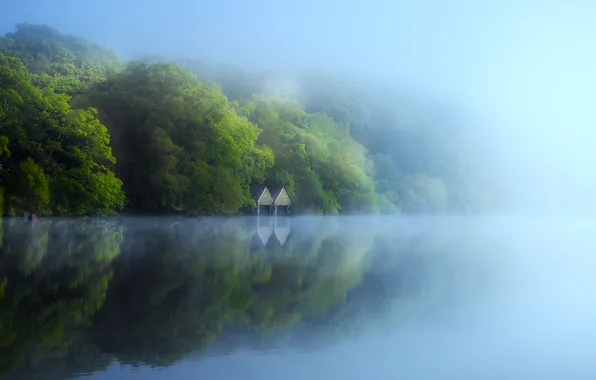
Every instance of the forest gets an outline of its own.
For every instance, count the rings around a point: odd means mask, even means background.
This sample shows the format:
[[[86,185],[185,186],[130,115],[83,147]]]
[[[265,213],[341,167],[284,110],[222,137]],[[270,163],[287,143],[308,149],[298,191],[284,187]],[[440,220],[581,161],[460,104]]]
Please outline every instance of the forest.
[[[465,128],[437,106],[405,98],[399,93],[309,71],[288,77],[276,72],[253,73],[220,63],[153,56],[126,62],[110,49],[43,25],[21,24],[0,39],[0,209],[3,215],[16,215],[28,212],[40,215],[182,214],[187,215],[233,215],[253,210],[256,202],[250,197],[250,186],[258,184],[285,188],[292,200],[293,212],[315,214],[383,213],[394,214],[475,213],[487,205],[486,189],[477,180],[470,161],[470,147],[461,138]]]

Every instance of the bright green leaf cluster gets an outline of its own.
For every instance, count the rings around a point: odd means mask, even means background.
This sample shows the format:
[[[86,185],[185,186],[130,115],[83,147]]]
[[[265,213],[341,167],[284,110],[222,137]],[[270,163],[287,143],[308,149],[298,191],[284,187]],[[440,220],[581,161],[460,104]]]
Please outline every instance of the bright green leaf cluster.
[[[54,93],[51,89],[39,89],[32,85],[31,76],[19,59],[0,55],[0,111],[0,179],[4,192],[5,210],[16,213],[28,212],[42,214],[56,213],[61,214],[110,214],[122,207],[124,198],[120,180],[116,178],[110,168],[114,161],[109,144],[109,137],[106,127],[97,119],[95,110],[74,110],[68,105],[68,96]]]

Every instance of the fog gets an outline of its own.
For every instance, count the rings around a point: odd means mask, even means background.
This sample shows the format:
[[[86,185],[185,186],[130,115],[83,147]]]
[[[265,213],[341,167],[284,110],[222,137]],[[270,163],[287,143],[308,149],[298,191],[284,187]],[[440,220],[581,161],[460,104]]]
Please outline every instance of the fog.
[[[234,377],[241,373],[261,378],[279,378],[280,374],[289,379],[314,378],[329,378],[496,379],[592,379],[596,374],[596,365],[593,360],[596,353],[596,281],[593,275],[596,265],[593,255],[596,245],[589,220],[570,220],[526,218],[477,219],[432,219],[403,221],[399,219],[361,219],[340,222],[339,237],[348,239],[356,233],[394,241],[394,249],[385,253],[384,261],[390,268],[392,259],[415,252],[424,260],[424,271],[404,265],[403,270],[415,273],[410,282],[402,280],[391,312],[381,315],[370,314],[360,335],[326,344],[324,335],[307,334],[303,339],[313,339],[313,348],[321,344],[327,348],[311,352],[297,351],[281,343],[272,361],[271,352],[241,350],[229,355],[202,360],[199,365],[189,361],[171,369],[169,374],[182,378],[198,373],[215,375],[221,378]],[[384,268],[373,265],[366,277],[383,272]],[[141,368],[141,376],[162,376]],[[295,225],[320,222],[301,218]],[[410,285],[424,281],[422,288]],[[113,376],[116,372],[108,371],[106,376]],[[347,331],[349,325],[337,327]]]
[[[596,208],[591,192],[596,184],[592,163],[596,162],[592,147],[595,117],[591,109],[591,96],[596,83],[593,42],[596,36],[593,20],[594,6],[590,0],[555,1],[551,0],[492,1],[459,0],[447,2],[426,0],[413,2],[375,0],[366,2],[348,1],[324,1],[278,2],[261,0],[250,2],[235,1],[201,2],[186,0],[117,2],[113,0],[80,2],[68,0],[56,2],[34,1],[11,2],[4,0],[0,17],[0,30],[11,31],[16,23],[25,22],[47,24],[66,32],[109,45],[127,59],[149,54],[207,58],[252,69],[296,70],[314,68],[422,94],[434,99],[441,99],[472,121],[475,131],[471,138],[487,152],[477,165],[483,165],[507,201],[501,212],[540,213],[594,213]]]
[[[36,1],[7,4],[0,18],[0,28],[10,31],[17,22],[46,23],[63,31],[108,44],[125,57],[154,53],[177,56],[206,57],[251,68],[294,69],[312,67],[339,72],[405,88],[416,88],[462,107],[461,112],[474,113],[482,136],[491,143],[498,182],[513,194],[510,210],[538,212],[547,208],[555,212],[595,210],[589,192],[594,184],[594,176],[590,168],[593,157],[589,143],[594,135],[593,120],[588,102],[595,78],[592,65],[595,31],[590,18],[593,8],[589,1],[537,1],[479,3],[469,0],[460,0],[449,4],[436,1],[404,2],[374,1],[365,3],[328,1],[279,4],[265,1],[247,3],[232,1],[205,3],[178,1],[128,2],[124,7],[112,1],[88,2],[61,1],[59,5]]]
[[[121,218],[104,221],[44,220],[31,227],[25,222],[6,221],[1,267],[14,284],[6,288],[6,298],[22,297],[21,287],[43,293],[46,287],[30,287],[38,281],[57,285],[80,271],[79,285],[97,286],[98,273],[113,273],[105,281],[109,284],[79,346],[78,359],[69,357],[77,374],[96,372],[93,378],[195,378],[202,375],[218,378],[318,378],[511,379],[593,379],[596,375],[596,278],[595,240],[591,219],[499,218],[291,217],[289,237],[284,243],[254,247],[255,224],[250,218],[212,219]],[[271,331],[255,330],[243,336],[240,319],[230,318],[222,331],[205,321],[224,317],[235,308],[218,300],[224,287],[238,282],[265,263],[273,274],[267,291],[254,286],[255,302],[274,302],[269,318],[283,320],[289,299],[332,300],[338,289],[349,286],[348,296],[333,309],[318,318],[299,308],[304,317],[290,328]],[[197,327],[214,328],[214,340],[204,345],[190,337]],[[62,302],[73,310],[86,305],[61,292],[42,306]],[[315,292],[288,291],[297,272]],[[37,368],[30,362],[32,370],[43,375],[51,356]],[[26,282],[12,266],[34,273]],[[15,303],[8,310],[16,313],[27,304]],[[133,314],[135,308],[152,313],[148,317]],[[107,360],[94,360],[93,352],[100,352]],[[99,347],[86,352],[84,343]],[[20,348],[9,344],[6,353]]]

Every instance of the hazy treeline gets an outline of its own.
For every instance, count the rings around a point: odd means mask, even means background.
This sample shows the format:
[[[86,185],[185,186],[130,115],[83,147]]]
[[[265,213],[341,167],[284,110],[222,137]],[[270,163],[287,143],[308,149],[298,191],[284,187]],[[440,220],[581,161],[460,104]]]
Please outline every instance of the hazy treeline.
[[[63,34],[48,26],[22,24],[0,39],[0,205],[5,214],[25,212],[60,215],[118,213],[121,209],[142,213],[233,214],[255,206],[248,189],[253,183],[287,188],[297,211],[315,213],[361,212],[412,213],[455,212],[477,211],[481,205],[482,193],[474,182],[454,120],[428,106],[410,104],[393,93],[332,80],[315,73],[286,77],[273,73],[250,74],[228,66],[192,60],[149,59],[124,63],[114,52],[81,39]]]
[[[267,349],[289,344],[298,348],[332,344],[363,327],[362,317],[371,318],[380,328],[379,319],[384,314],[388,324],[393,319],[424,312],[437,303],[443,307],[457,292],[457,282],[469,284],[469,277],[477,275],[479,271],[462,268],[456,277],[445,261],[455,263],[455,251],[446,250],[440,238],[426,227],[418,230],[411,223],[395,233],[400,223],[385,226],[372,220],[363,229],[361,220],[327,218],[293,219],[290,238],[282,245],[272,237],[265,247],[255,239],[255,225],[252,220],[232,219],[199,222],[161,218],[152,220],[120,219],[78,221],[55,219],[41,220],[31,225],[21,220],[4,220],[0,245],[0,372],[21,368],[36,372],[62,371],[67,364],[73,371],[103,369],[112,361],[153,365],[168,365],[217,341],[211,349],[224,353],[245,346]]]

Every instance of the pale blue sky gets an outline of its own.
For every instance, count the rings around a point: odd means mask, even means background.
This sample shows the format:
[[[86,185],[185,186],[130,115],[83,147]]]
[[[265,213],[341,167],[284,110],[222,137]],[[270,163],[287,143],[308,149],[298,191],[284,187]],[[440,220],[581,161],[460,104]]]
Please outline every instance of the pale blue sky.
[[[589,195],[596,180],[591,168],[596,159],[592,146],[596,121],[592,111],[595,84],[596,2],[589,0],[507,0],[497,1],[467,0],[418,0],[414,1],[368,0],[241,1],[237,0],[200,1],[182,0],[157,1],[1,0],[0,30],[10,31],[17,22],[43,23],[112,47],[126,58],[147,53],[204,57],[250,67],[289,69],[312,66],[342,71],[354,76],[373,77],[384,82],[417,87],[459,102],[481,114],[499,129],[499,135],[494,137],[495,159],[504,167],[503,181],[515,186],[522,203],[537,202],[536,193],[538,189],[548,198],[570,188],[569,182],[577,182],[575,200]]]
[[[250,2],[237,0],[201,1],[182,0],[156,1],[129,0],[125,1],[23,0],[18,2],[6,2],[0,15],[0,28],[7,31],[20,21],[50,24],[65,32],[77,34],[109,45],[125,56],[154,52],[169,54],[198,55],[235,63],[279,67],[313,65],[380,73],[393,76],[419,75],[452,82],[496,70],[495,62],[529,60],[533,58],[520,56],[520,48],[558,38],[555,45],[571,34],[584,32],[581,28],[592,28],[595,6],[586,1],[522,0],[518,1],[436,0],[399,1],[385,0],[356,1],[352,0],[292,1],[255,0]],[[513,51],[517,56],[509,56]]]

